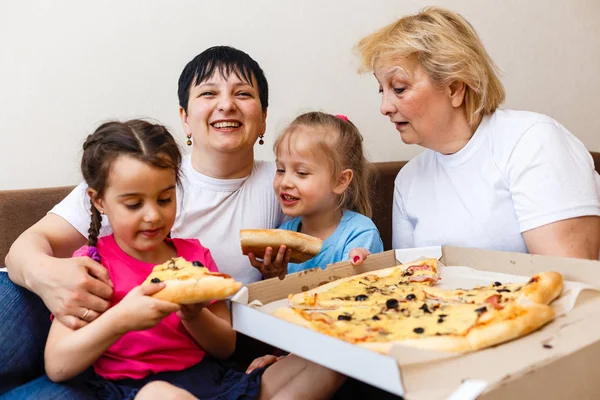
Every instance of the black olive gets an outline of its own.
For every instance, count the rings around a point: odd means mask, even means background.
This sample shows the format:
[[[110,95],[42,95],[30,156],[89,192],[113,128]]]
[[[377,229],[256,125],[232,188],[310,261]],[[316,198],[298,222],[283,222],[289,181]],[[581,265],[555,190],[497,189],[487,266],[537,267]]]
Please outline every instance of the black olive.
[[[160,283],[161,281],[160,279],[155,277],[156,278],[154,278],[150,281],[153,283]]]
[[[411,276],[415,273],[411,270],[407,270],[406,272],[405,270],[402,276],[404,277],[409,276]]]
[[[419,334],[424,333],[424,328],[418,327],[413,329],[414,332]]]
[[[416,299],[416,295],[411,293],[412,294],[408,294],[406,297],[406,300],[412,300]]]
[[[543,347],[547,349],[552,349],[553,347],[552,345],[548,344],[543,344]]]
[[[447,314],[439,314],[439,317],[443,318],[447,317]]]
[[[495,286],[495,287],[503,285],[499,282],[497,281],[492,284]]]
[[[193,266],[198,267],[203,267],[204,265],[199,261],[194,261],[192,262]]]
[[[501,289],[497,289],[496,291],[499,293],[506,292],[510,292],[510,290],[505,288]]]
[[[343,314],[339,315],[337,319],[341,321],[342,320],[349,321],[353,318],[349,315],[348,315]]]
[[[437,323],[443,323],[444,322],[444,318],[442,317],[440,317],[437,321]]]
[[[476,312],[479,314],[483,313],[483,312],[487,311],[487,307],[484,306],[474,310]]]
[[[394,299],[388,299],[386,302],[386,306],[388,309],[391,308],[397,308],[398,306],[398,300]]]
[[[431,312],[428,308],[427,304],[425,303],[418,309],[420,309],[425,313],[431,313]]]
[[[379,320],[381,319],[377,316],[379,315],[376,315],[372,317],[372,320]]]
[[[359,295],[355,297],[355,301],[364,301],[368,299],[368,296],[363,294]]]

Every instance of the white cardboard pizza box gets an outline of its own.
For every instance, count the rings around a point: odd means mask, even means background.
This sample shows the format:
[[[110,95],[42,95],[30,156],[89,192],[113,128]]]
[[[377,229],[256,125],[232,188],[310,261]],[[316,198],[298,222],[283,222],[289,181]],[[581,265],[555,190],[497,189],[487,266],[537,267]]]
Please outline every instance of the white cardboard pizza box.
[[[567,281],[584,282],[600,289],[600,262],[446,246],[390,251],[370,256],[362,266],[353,266],[348,262],[332,264],[325,269],[314,269],[289,275],[282,281],[276,278],[250,284],[237,294],[232,300],[232,320],[234,329],[255,338],[408,399],[471,399],[536,398],[600,398],[600,383],[597,362],[600,358],[600,294],[596,291],[585,291],[579,294],[575,307],[538,331],[527,336],[501,345],[465,355],[431,352],[398,346],[387,355],[382,355],[281,320],[248,305],[257,300],[264,304],[287,298],[288,294],[300,292],[340,278],[391,266],[421,257],[438,257],[445,265],[471,267],[478,270],[528,276],[541,271],[559,271]]]

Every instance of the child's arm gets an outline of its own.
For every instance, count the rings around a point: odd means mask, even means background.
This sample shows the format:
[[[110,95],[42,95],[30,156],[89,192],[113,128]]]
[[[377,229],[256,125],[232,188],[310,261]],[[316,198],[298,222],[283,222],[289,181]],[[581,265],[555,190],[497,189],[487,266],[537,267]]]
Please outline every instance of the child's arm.
[[[150,328],[159,323],[163,318],[179,309],[178,305],[150,297],[149,296],[164,288],[164,283],[139,286],[135,288],[118,304],[104,313],[91,323],[77,330],[70,329],[54,318],[45,349],[45,367],[47,375],[52,381],[59,382],[73,378],[89,367],[114,343],[126,333],[133,330],[142,330]]]
[[[235,348],[236,338],[236,334],[231,325],[230,313],[225,301],[217,301],[205,307],[205,303],[196,305],[182,306],[181,310],[178,314],[181,319],[184,326],[200,347],[208,353],[217,358],[224,359],[230,356],[233,352]]]
[[[381,252],[383,251],[383,243],[377,229],[367,229],[367,230],[360,232],[348,240],[345,245],[344,252],[344,260],[348,259],[355,265],[359,265],[366,259],[368,255]]]

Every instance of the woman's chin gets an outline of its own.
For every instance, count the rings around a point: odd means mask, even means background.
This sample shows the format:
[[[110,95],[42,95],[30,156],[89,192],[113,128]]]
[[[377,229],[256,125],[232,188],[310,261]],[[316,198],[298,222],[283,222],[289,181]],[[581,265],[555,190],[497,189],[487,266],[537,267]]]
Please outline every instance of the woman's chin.
[[[415,135],[407,133],[401,133],[400,135],[402,142],[408,145],[418,144],[418,137],[415,136]]]

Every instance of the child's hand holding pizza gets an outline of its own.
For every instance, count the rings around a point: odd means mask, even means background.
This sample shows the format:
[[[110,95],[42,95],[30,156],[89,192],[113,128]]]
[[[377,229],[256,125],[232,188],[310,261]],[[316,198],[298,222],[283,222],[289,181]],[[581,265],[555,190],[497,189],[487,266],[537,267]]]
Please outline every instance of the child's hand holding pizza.
[[[106,312],[115,313],[119,313],[120,329],[123,334],[132,331],[136,331],[148,329],[154,327],[164,318],[174,312],[176,312],[181,308],[178,304],[155,298],[151,296],[164,288],[165,283],[151,283],[138,286],[134,288],[114,307]]]
[[[177,311],[177,316],[183,321],[190,321],[195,319],[204,308],[210,305],[209,301],[204,302],[193,304],[182,304],[179,311]]]
[[[273,247],[265,247],[264,256],[262,260],[257,259],[254,253],[249,253],[248,257],[252,266],[260,271],[265,279],[276,277],[283,279],[287,273],[288,269],[288,264],[292,255],[292,249],[288,249],[285,245],[281,245],[273,260]]]

